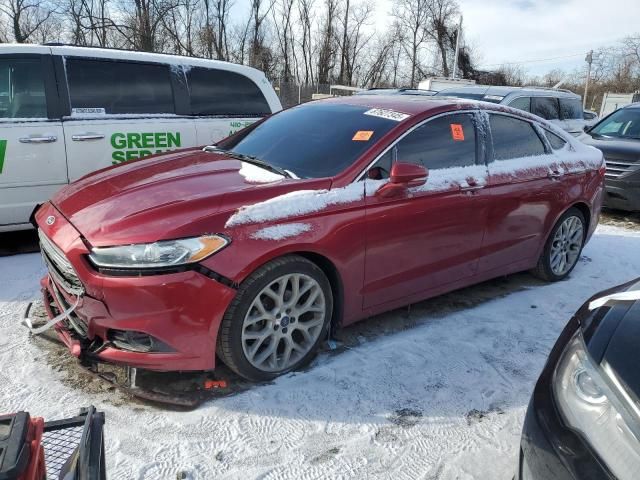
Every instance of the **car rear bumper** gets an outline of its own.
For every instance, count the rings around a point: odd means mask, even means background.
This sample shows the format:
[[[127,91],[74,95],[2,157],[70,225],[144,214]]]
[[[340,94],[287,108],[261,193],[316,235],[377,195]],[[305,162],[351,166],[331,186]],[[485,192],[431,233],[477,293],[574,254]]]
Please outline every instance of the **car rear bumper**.
[[[634,178],[638,177],[638,180],[620,179],[615,179],[607,178],[605,184],[605,190],[604,205],[610,208],[618,209],[628,211],[640,211],[640,174],[633,175]]]

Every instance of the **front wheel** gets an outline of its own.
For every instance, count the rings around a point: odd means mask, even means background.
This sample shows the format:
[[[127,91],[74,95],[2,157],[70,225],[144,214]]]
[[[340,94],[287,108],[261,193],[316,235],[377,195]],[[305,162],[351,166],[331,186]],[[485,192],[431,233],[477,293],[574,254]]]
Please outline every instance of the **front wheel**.
[[[333,308],[333,297],[328,279],[320,268],[303,257],[287,256],[267,263],[252,274],[242,283],[234,300],[225,314],[219,330],[217,346],[218,355],[229,368],[241,376],[254,381],[264,381],[300,367],[312,359],[329,326]]]
[[[576,265],[582,251],[586,230],[586,223],[583,215],[577,208],[570,208],[560,218],[552,230],[536,267],[533,271],[534,275],[546,281],[558,281],[566,278]]]

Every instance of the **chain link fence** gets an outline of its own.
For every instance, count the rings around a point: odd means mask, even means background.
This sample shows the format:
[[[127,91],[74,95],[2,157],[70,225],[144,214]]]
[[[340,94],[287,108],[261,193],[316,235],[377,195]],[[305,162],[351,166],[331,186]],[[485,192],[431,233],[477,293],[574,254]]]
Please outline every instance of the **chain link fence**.
[[[353,91],[340,86],[329,84],[300,84],[293,82],[283,82],[275,79],[272,84],[284,109],[293,106],[313,100],[313,99],[322,98],[322,95],[351,95]]]

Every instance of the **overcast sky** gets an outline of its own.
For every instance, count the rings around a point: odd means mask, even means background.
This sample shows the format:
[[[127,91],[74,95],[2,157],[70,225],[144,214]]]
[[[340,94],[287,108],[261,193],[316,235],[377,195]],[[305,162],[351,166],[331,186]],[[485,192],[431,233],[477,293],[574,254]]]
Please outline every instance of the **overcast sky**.
[[[481,69],[491,69],[507,62],[529,62],[521,64],[529,74],[541,75],[554,68],[570,70],[583,66],[585,54],[591,49],[609,45],[626,36],[640,32],[640,0],[458,0],[464,19],[465,39],[481,53]],[[390,23],[391,0],[375,0],[377,8],[377,26],[383,28]],[[572,57],[538,62],[529,61],[570,56]]]

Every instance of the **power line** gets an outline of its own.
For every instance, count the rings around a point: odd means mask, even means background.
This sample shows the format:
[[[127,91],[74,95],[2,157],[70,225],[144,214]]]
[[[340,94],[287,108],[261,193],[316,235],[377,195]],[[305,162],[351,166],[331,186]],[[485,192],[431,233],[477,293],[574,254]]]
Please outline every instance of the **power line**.
[[[533,60],[526,61],[512,62],[506,62],[490,64],[485,64],[479,66],[481,67],[487,67],[507,65],[515,65],[531,63],[545,62],[548,61],[563,59],[581,56],[585,55],[585,52],[569,55],[549,58]]]

